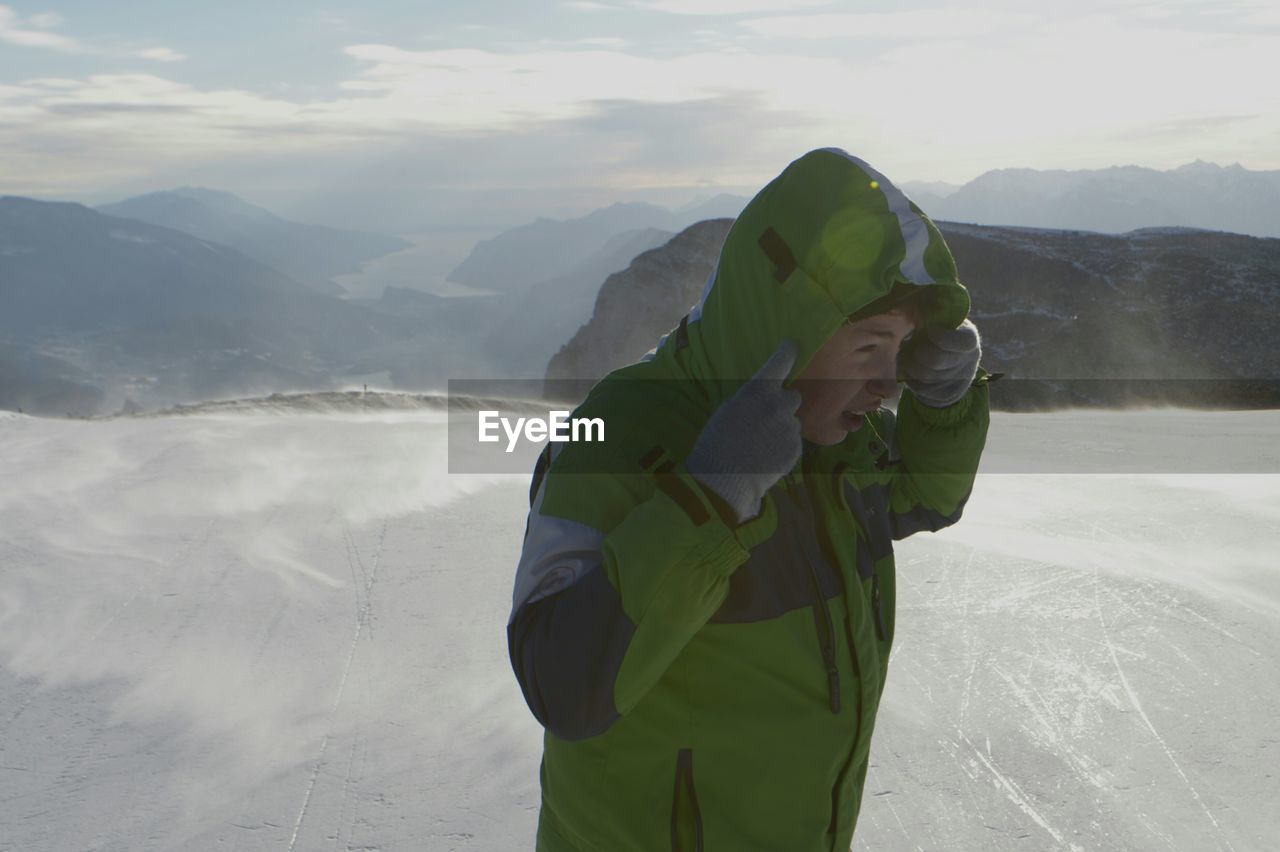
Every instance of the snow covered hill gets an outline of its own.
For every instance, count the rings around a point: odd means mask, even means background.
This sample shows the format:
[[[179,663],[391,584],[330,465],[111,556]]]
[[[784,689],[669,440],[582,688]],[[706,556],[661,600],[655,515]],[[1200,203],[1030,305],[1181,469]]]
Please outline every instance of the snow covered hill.
[[[527,505],[527,475],[447,475],[444,413],[430,408],[290,414],[247,407],[174,416],[82,421],[0,416],[0,850],[529,850],[536,821],[541,730],[528,712],[508,665],[504,631]],[[1169,411],[995,414],[985,467],[960,525],[899,543],[899,636],[879,720],[855,850],[1265,850],[1279,837],[1280,679],[1280,572],[1274,557],[1280,533],[1280,412],[1210,413]],[[1114,473],[1138,449],[1148,474]]]

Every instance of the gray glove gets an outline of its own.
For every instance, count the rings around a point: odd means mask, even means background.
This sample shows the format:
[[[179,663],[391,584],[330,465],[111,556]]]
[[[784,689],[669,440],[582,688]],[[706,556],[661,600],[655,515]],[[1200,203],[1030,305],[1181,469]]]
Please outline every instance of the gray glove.
[[[685,468],[698,481],[725,500],[734,510],[740,523],[759,514],[764,493],[795,466],[802,452],[801,424],[794,414],[802,401],[799,392],[781,387],[794,363],[797,352],[795,341],[785,340],[763,366],[711,415],[685,462]]]
[[[981,354],[980,336],[976,326],[966,318],[957,329],[931,329],[911,341],[901,352],[898,359],[899,375],[920,402],[930,407],[943,408],[955,403],[964,397],[976,374]]]

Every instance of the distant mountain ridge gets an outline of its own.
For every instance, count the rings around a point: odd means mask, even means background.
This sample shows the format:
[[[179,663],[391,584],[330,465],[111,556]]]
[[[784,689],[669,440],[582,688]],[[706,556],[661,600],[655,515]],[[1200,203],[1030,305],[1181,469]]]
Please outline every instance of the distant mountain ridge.
[[[92,413],[104,397],[200,398],[324,384],[354,351],[395,336],[396,326],[363,308],[320,293],[229,247],[137,220],[106,215],[79,204],[4,197],[0,199],[0,345],[0,401],[1,405]],[[51,382],[61,389],[50,396]]]
[[[348,231],[289,221],[227,192],[193,187],[184,187],[174,190],[150,193],[98,207],[100,213],[133,219],[176,230],[213,242],[226,245],[285,274],[319,292],[335,295],[345,292],[332,278],[356,271],[366,262],[409,247],[410,243],[397,237]]]
[[[607,237],[604,247],[564,275],[544,281],[524,295],[442,297],[403,288],[386,287],[380,298],[340,298],[309,286],[229,246],[136,219],[112,216],[79,204],[0,198],[0,406],[42,413],[94,414],[120,409],[135,410],[205,399],[294,390],[322,390],[354,381],[406,389],[443,387],[449,378],[524,374],[539,378],[555,348],[588,318],[600,281],[645,248],[665,241],[671,234],[644,228]],[[164,203],[204,203],[179,196],[165,196]],[[249,208],[243,216],[265,218],[271,214]]]
[[[721,194],[674,211],[648,203],[617,203],[574,219],[560,220],[541,218],[532,223],[509,230],[477,244],[467,258],[450,273],[449,281],[481,289],[507,292],[523,290],[536,283],[567,274],[588,258],[604,249],[609,241],[623,233],[648,229],[675,232],[704,219],[727,216],[736,217],[746,202],[745,198]]]
[[[117,325],[139,325],[167,318],[175,311],[219,311],[270,293],[300,295],[312,292],[299,282],[226,246],[137,220],[107,215],[75,203],[38,201],[19,197],[0,197],[0,270],[6,309],[0,313],[0,330],[16,334],[39,333],[46,329],[69,332],[97,330]]]
[[[86,206],[0,198],[0,407],[23,405],[28,411],[89,413],[228,396],[361,385],[417,390],[442,387],[451,378],[596,377],[645,353],[695,302],[733,219],[720,215],[668,230],[635,222],[670,221],[721,209],[734,216],[745,199],[720,195],[670,212],[654,205],[617,205],[565,222],[543,219],[478,245],[467,262],[507,283],[493,295],[435,296],[408,288],[388,287],[379,298],[340,297],[316,279],[304,282],[231,246],[174,229],[178,215],[160,225],[102,214]],[[1041,404],[1048,383],[1129,378],[1216,382],[1275,378],[1279,368],[1270,342],[1280,307],[1280,241],[1152,221],[1119,235],[1044,226],[986,226],[942,221],[942,226],[974,297],[974,316],[985,329],[989,366],[1040,385],[1018,404]],[[279,217],[228,194],[186,187],[147,202],[234,222],[236,233],[268,233]],[[1217,186],[1225,171],[1242,177],[1237,194],[1243,198],[1260,173],[1196,163],[1178,170],[1182,180]],[[1149,170],[1117,169],[1094,174],[1121,197],[1141,198]],[[1050,201],[1080,197],[1079,173],[1032,174]],[[1012,405],[1016,386],[1005,380],[997,403]],[[1026,175],[1006,169],[1004,184],[1020,188]],[[946,190],[946,186],[921,186],[912,195]]]
[[[1148,227],[1181,226],[1268,237],[1280,237],[1280,171],[1253,171],[1236,164],[1225,167],[1198,160],[1166,172],[1132,165],[1093,170],[998,169],[983,174],[944,197],[917,183],[907,193],[934,219],[989,225],[1024,226],[1120,233]]]
[[[668,242],[675,234],[669,231],[647,228],[622,233],[611,238],[604,246],[567,272],[533,285],[523,292],[504,298],[501,308],[505,315],[486,336],[484,349],[491,353],[499,370],[509,377],[523,376],[540,379],[552,355],[589,319],[603,282],[613,273],[627,268],[637,255]]]

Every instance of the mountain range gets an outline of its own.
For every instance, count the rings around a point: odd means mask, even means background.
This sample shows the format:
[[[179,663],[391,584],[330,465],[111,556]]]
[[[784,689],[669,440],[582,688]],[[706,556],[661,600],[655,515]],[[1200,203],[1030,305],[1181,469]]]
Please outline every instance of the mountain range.
[[[411,243],[400,238],[377,234],[363,233],[289,221],[230,193],[202,188],[184,187],[175,190],[151,193],[98,207],[97,211],[113,216],[133,219],[176,230],[207,241],[231,247],[248,257],[273,268],[319,292],[337,295],[345,291],[333,280],[336,276],[357,271],[368,261],[410,247]]]
[[[1236,164],[1225,167],[1198,161],[1165,171],[1135,166],[1073,171],[1061,170],[1005,169],[990,171],[957,188],[936,184],[904,183],[910,197],[934,219],[981,224],[1087,230],[1108,233],[1120,233],[1155,226],[1179,226],[1280,238],[1280,171],[1253,171]]]
[[[73,204],[0,197],[0,408],[83,414],[289,390],[323,390],[363,384],[406,390],[441,389],[450,378],[596,377],[645,353],[695,301],[742,199],[725,195],[672,212],[652,205],[618,205],[567,221],[541,220],[480,243],[456,272],[475,295],[441,297],[407,286],[370,290],[378,298],[356,298],[333,287],[332,274],[380,251],[397,251],[403,241],[289,223],[223,192],[185,189],[106,206],[161,218],[158,225]],[[1008,373],[996,403],[1009,407],[1118,400],[1116,383],[1101,393],[1077,387],[1064,396],[1047,383],[1130,380],[1213,382],[1200,390],[1199,402],[1256,404],[1267,399],[1278,368],[1269,341],[1279,310],[1277,240],[1186,228],[1139,228],[1120,234],[941,222],[974,298],[974,314],[986,334],[988,366]],[[1150,176],[1120,169],[1058,175],[1050,200],[1078,197],[1080,180],[1108,182],[1123,172],[1138,187]],[[1271,202],[1265,173],[1248,172],[1236,195],[1260,209]],[[1198,164],[1174,172],[1212,183],[1233,170]],[[255,226],[264,234],[289,232],[263,254]],[[1224,391],[1223,381],[1256,381],[1261,389]],[[915,199],[952,188],[910,186]],[[1022,186],[1020,174],[1008,171],[1005,188]],[[934,207],[972,189],[970,185],[935,200]]]
[[[625,267],[636,253],[666,241],[672,233],[646,227],[607,235],[595,253],[571,257],[563,271],[514,293],[445,298],[403,287],[386,287],[377,298],[341,298],[326,279],[302,281],[278,268],[297,269],[296,263],[267,264],[230,245],[168,227],[104,213],[103,209],[198,211],[203,219],[156,216],[203,234],[211,231],[198,223],[237,221],[231,237],[250,231],[253,208],[224,193],[211,205],[207,194],[182,192],[145,195],[127,204],[94,209],[77,204],[10,197],[0,198],[0,406],[47,414],[88,414],[284,390],[322,390],[355,382],[403,388],[440,388],[451,378],[514,376],[540,377],[555,349],[589,318],[599,284],[612,271]],[[302,239],[278,257],[299,259],[307,253]],[[296,226],[290,232],[322,239],[330,235]],[[395,240],[363,250],[397,249]]]
[[[173,401],[247,392],[313,386],[344,366],[352,351],[364,350],[397,332],[396,323],[308,286],[227,246],[136,220],[106,215],[79,204],[0,197],[0,352],[0,404],[31,410],[82,413],[91,400],[158,399]]]

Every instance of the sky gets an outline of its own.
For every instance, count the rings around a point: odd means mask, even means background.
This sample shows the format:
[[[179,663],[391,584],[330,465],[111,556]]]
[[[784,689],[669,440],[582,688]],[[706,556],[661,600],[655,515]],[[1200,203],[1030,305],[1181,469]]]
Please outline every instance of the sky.
[[[5,0],[0,6],[0,193],[98,203],[187,184],[225,189],[284,213],[334,224],[398,230],[519,224],[538,215],[567,216],[623,199],[677,205],[725,191],[749,196],[805,150],[833,145],[853,152],[896,181],[964,182],[995,168],[1082,169],[1128,164],[1167,170],[1197,159],[1261,170],[1280,166],[1280,7],[1264,0],[1031,4],[994,0],[959,3],[802,0],[484,0],[462,4],[383,0],[322,6],[298,0],[206,3]]]

